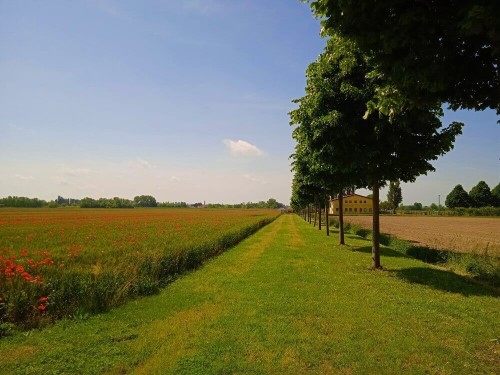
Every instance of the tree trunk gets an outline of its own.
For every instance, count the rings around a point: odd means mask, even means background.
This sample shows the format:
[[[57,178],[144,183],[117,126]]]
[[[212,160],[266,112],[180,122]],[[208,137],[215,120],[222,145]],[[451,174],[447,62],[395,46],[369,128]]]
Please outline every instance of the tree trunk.
[[[318,208],[319,219],[318,222],[318,229],[321,230],[322,228],[322,205],[320,201]]]
[[[312,209],[310,203],[308,206],[308,221],[310,225],[312,222]]]
[[[317,206],[314,206],[314,222],[313,227],[316,227],[317,211]]]
[[[329,199],[327,199],[327,203],[325,205],[325,210],[326,228],[326,235],[328,236],[330,235],[329,230],[329,207],[330,203]]]
[[[378,181],[373,183],[373,211],[372,244],[372,269],[378,269],[382,268],[380,262],[380,245],[379,241],[380,235],[379,209],[379,185]]]
[[[344,236],[344,224],[343,217],[344,219],[343,202],[343,193],[341,189],[338,196],[339,202],[339,238],[340,238],[339,242],[341,245],[345,245]]]

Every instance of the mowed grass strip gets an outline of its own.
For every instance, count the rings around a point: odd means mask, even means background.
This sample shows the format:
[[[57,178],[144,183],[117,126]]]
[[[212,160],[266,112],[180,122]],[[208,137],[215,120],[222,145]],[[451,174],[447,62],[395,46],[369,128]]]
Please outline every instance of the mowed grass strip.
[[[210,261],[200,269],[182,277],[157,295],[136,300],[107,313],[76,321],[62,321],[49,328],[0,340],[0,367],[3,373],[144,373],[206,374],[215,373],[381,373],[385,374],[420,373],[458,374],[497,373],[499,366],[500,302],[495,291],[470,282],[465,278],[400,255],[388,249],[382,249],[384,271],[370,271],[369,241],[348,235],[348,246],[336,247],[337,235],[327,237],[295,215],[284,215],[231,250]]]

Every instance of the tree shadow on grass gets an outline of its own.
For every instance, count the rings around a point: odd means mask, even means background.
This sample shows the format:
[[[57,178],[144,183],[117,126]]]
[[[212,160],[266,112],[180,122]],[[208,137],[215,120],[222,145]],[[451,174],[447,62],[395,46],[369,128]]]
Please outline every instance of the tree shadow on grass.
[[[371,239],[370,239],[353,234],[345,234],[345,238],[353,239],[358,241],[369,242],[371,243]]]
[[[384,247],[380,247],[380,252],[381,256],[392,257],[397,257],[412,258],[408,256],[397,251]],[[355,247],[354,246],[353,251],[365,253],[370,254],[372,254],[372,247],[370,246],[366,246],[364,247]]]
[[[396,270],[388,270],[391,274],[407,282],[427,286],[437,290],[454,293],[458,293],[467,296],[485,296],[500,297],[500,291],[479,284],[466,277],[458,275],[450,271],[424,267],[413,267]]]

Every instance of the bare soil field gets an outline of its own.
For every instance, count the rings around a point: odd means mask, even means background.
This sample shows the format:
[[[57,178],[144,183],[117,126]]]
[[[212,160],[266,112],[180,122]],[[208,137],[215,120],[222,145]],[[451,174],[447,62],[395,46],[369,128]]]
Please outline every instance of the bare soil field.
[[[418,217],[398,216],[380,216],[381,232],[393,235],[399,238],[412,241],[421,245],[433,248],[452,251],[485,254],[500,256],[500,218],[452,217],[428,217],[422,216]],[[359,225],[371,230],[372,216],[346,216],[344,221],[354,224]]]

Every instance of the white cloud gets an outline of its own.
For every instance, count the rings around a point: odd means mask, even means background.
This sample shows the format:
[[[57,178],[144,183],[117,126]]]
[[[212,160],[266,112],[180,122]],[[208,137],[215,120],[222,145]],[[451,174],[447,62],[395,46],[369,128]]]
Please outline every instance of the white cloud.
[[[26,176],[18,174],[16,174],[15,177],[21,180],[26,181],[34,181],[35,179],[35,177],[31,176]]]
[[[175,182],[181,181],[182,180],[178,177],[174,175],[173,174],[170,178],[170,181]]]
[[[264,155],[264,152],[258,148],[258,147],[243,140],[239,140],[235,141],[226,139],[222,142],[230,149],[231,154],[235,155],[252,156],[260,156]]]
[[[248,174],[244,174],[243,177],[248,180],[252,182],[258,183],[261,184],[268,184],[268,181],[263,180],[256,177],[252,176]]]

